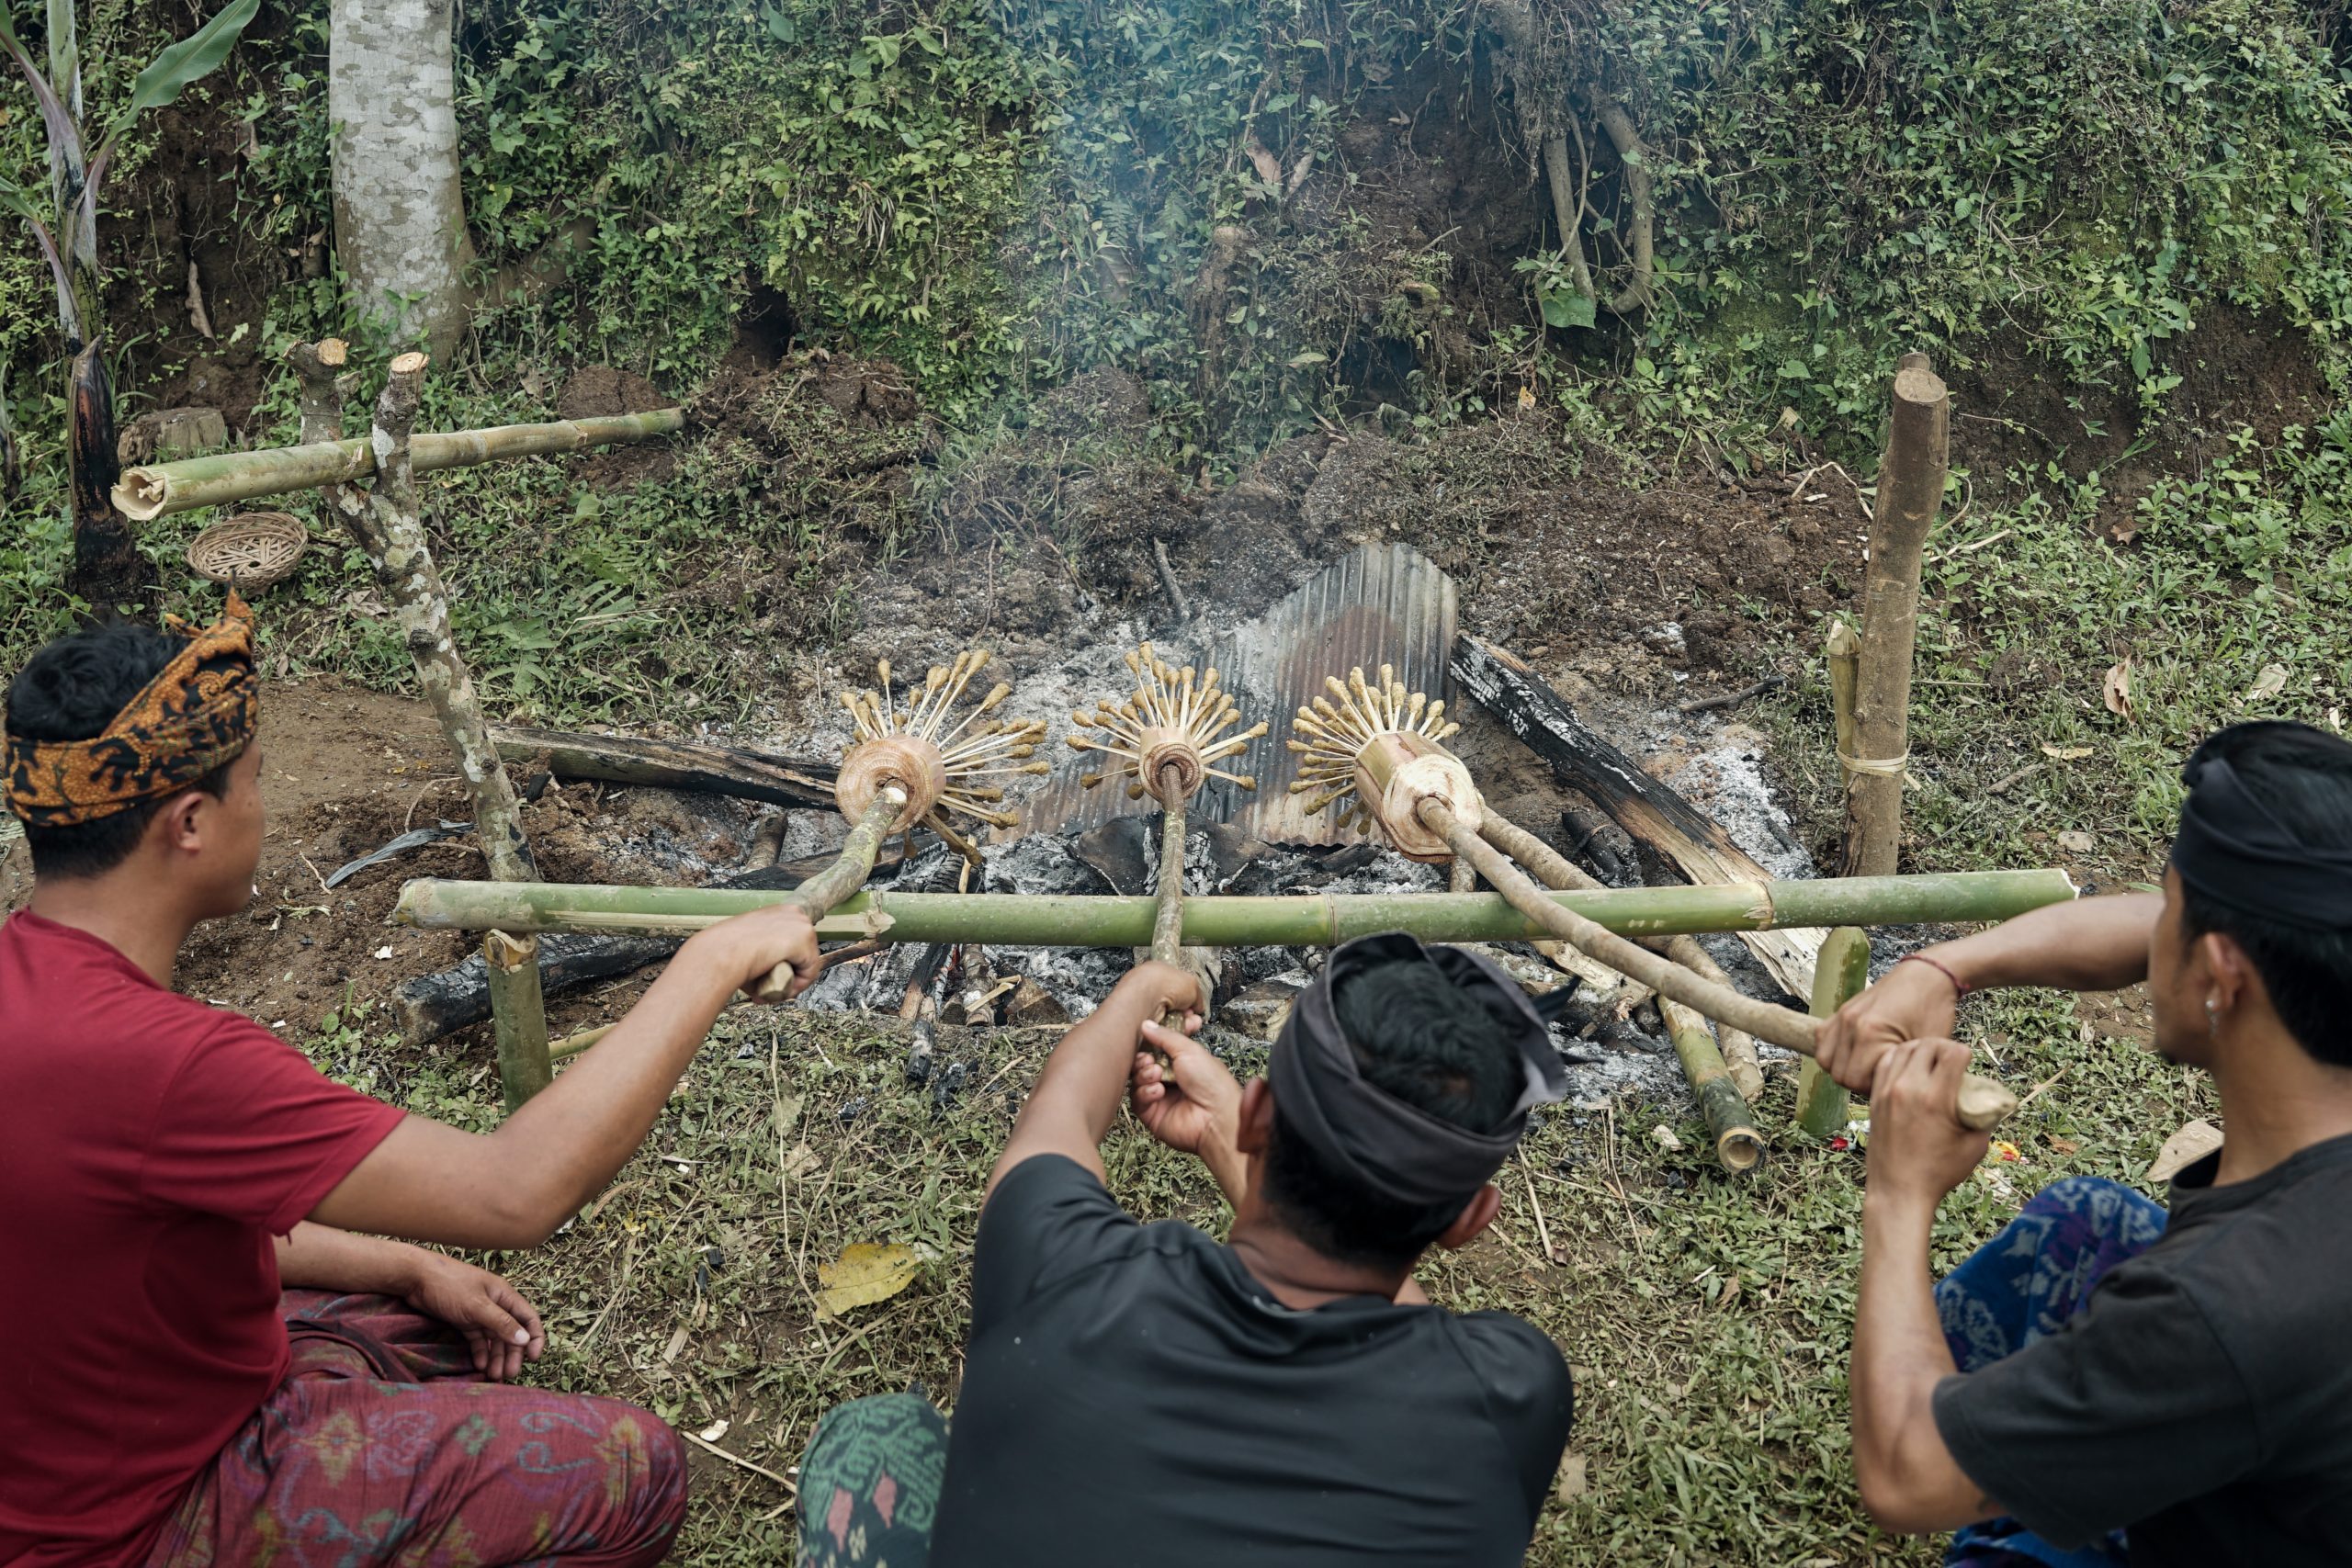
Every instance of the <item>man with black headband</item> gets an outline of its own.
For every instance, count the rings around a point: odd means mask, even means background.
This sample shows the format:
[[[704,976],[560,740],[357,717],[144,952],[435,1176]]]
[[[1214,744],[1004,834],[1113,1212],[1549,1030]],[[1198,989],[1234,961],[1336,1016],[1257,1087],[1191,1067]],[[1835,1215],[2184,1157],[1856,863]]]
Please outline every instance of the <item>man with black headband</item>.
[[[1269,1077],[1244,1087],[1185,1033],[1153,1023],[1164,1009],[1198,1006],[1198,984],[1180,969],[1144,964],[1054,1051],[993,1172],[977,1237],[969,1348],[941,1481],[935,1414],[906,1394],[863,1400],[831,1413],[802,1469],[803,1568],[876,1562],[939,1568],[1249,1563],[1255,1568],[1390,1562],[1475,1568],[1519,1563],[1557,1468],[1571,1418],[1568,1368],[1543,1333],[1501,1313],[1453,1314],[1429,1304],[1411,1274],[1425,1249],[1464,1246],[1489,1224],[1499,1200],[1489,1179],[1513,1151],[1531,1106],[1560,1097],[1564,1075],[1543,1022],[1515,983],[1477,957],[1392,934],[1348,943],[1299,998],[1273,1047]],[[1105,1191],[1099,1147],[1125,1092],[1159,1141],[1202,1158],[1235,1210],[1227,1244],[1180,1221],[1140,1225]]]
[[[1864,1252],[1851,1378],[1855,1466],[1865,1506],[1890,1530],[1958,1529],[1947,1561],[1954,1563],[2294,1568],[2352,1560],[2352,1359],[2342,1348],[2352,1308],[2352,745],[2301,725],[2261,722],[2221,730],[2197,750],[2164,892],[2060,906],[1914,955],[1841,1012],[1825,1032],[1822,1060],[1843,1084],[1872,1093]],[[2167,1211],[2116,1182],[2077,1176],[2046,1190],[1999,1235],[1938,1284],[1928,1279],[1928,1239],[1937,1203],[1977,1166],[1987,1140],[1958,1130],[1949,1112],[1968,1053],[1951,1041],[1958,998],[1973,989],[2018,985],[2109,990],[2145,980],[2154,1004],[2155,1050],[2213,1076],[2227,1138],[2172,1180]]]
[[[250,615],[232,594],[224,620],[190,637],[122,624],[74,634],[38,652],[9,688],[0,783],[25,829],[35,874],[30,904],[0,925],[0,1563],[12,1568],[174,1568],[269,1562],[652,1564],[662,1558],[684,1517],[685,1466],[676,1434],[646,1410],[587,1395],[504,1386],[544,1345],[539,1316],[504,1280],[453,1258],[379,1236],[498,1249],[536,1245],[601,1189],[642,1140],[718,1009],[738,986],[785,961],[813,976],[814,932],[797,911],[762,911],[696,934],[620,1026],[491,1136],[466,1134],[334,1084],[266,1029],[169,989],[177,950],[198,922],[239,912],[250,898],[264,829]]]

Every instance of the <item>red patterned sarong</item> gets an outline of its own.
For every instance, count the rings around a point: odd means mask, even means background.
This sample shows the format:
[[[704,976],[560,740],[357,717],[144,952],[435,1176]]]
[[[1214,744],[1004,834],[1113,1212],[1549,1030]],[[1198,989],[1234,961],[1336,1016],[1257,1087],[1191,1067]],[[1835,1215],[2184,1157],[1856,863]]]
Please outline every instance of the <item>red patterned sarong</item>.
[[[149,1568],[479,1568],[520,1563],[646,1568],[662,1561],[684,1516],[686,1480],[683,1446],[673,1430],[648,1412],[620,1401],[482,1382],[458,1334],[390,1298],[288,1290],[282,1303],[293,1348],[288,1374],[168,1518],[148,1561]]]

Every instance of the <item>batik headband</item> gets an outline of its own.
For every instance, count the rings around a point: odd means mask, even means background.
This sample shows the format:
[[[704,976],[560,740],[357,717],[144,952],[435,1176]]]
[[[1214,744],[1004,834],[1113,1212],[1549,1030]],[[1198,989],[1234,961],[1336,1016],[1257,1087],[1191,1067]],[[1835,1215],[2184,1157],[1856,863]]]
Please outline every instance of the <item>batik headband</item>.
[[[2305,845],[2249,792],[2231,763],[2216,750],[2216,741],[2258,728],[2308,730],[2308,727],[2267,721],[2233,727],[2210,738],[2190,759],[2182,774],[2188,789],[2170,861],[2186,886],[2221,904],[2273,920],[2321,930],[2352,930],[2352,851]]]
[[[47,742],[9,733],[5,739],[5,772],[8,807],[28,828],[64,828],[94,821],[187,788],[243,752],[252,741],[258,720],[258,684],[252,660],[252,613],[232,591],[222,620],[194,634],[188,642],[119,713],[97,738]],[[185,624],[167,617],[167,629],[187,631]]]
[[[1566,1078],[1544,1021],[1521,988],[1497,966],[1458,948],[1425,945],[1408,935],[1393,933],[1358,939],[1336,949],[1323,973],[1300,994],[1272,1048],[1268,1073],[1283,1128],[1305,1139],[1326,1164],[1363,1186],[1400,1203],[1430,1205],[1466,1201],[1508,1160],[1521,1134],[1529,1107],[1562,1099]],[[1397,961],[1431,963],[1507,1031],[1523,1066],[1525,1087],[1508,1119],[1490,1133],[1473,1132],[1396,1099],[1365,1080],[1335,1016],[1333,991],[1365,969]]]

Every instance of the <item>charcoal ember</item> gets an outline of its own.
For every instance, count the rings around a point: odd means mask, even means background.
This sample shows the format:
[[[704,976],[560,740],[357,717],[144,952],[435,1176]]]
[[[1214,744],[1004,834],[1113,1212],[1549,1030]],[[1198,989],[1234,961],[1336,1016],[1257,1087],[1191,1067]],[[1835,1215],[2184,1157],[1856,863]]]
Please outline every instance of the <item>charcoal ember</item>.
[[[919,1086],[925,1084],[932,1078],[934,1064],[936,1027],[929,1019],[919,1019],[912,1028],[910,1050],[903,1067],[908,1082]]]
[[[959,1060],[949,1064],[938,1073],[931,1087],[931,1093],[934,1112],[944,1112],[967,1086],[971,1073],[971,1063]]]
[[[870,1105],[867,1096],[858,1095],[842,1103],[836,1113],[837,1122],[843,1127],[853,1125]]]

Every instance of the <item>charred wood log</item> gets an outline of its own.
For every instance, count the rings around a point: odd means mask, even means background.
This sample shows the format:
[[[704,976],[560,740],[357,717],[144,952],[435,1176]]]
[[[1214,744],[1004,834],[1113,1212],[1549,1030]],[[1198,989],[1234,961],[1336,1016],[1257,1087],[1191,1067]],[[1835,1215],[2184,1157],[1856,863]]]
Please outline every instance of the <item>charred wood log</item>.
[[[1456,681],[1550,765],[1558,780],[1591,799],[1635,840],[1658,853],[1695,885],[1772,881],[1771,874],[1738,847],[1724,828],[1668,785],[1646,773],[1635,761],[1583,723],[1562,697],[1516,655],[1476,637],[1458,637],[1451,668]],[[1783,930],[1742,933],[1741,939],[1791,996],[1809,997],[1821,932]]]
[[[501,756],[509,761],[526,761],[545,752],[557,777],[718,794],[786,806],[833,811],[835,765],[704,743],[678,742],[563,731],[493,727],[492,739]]]

